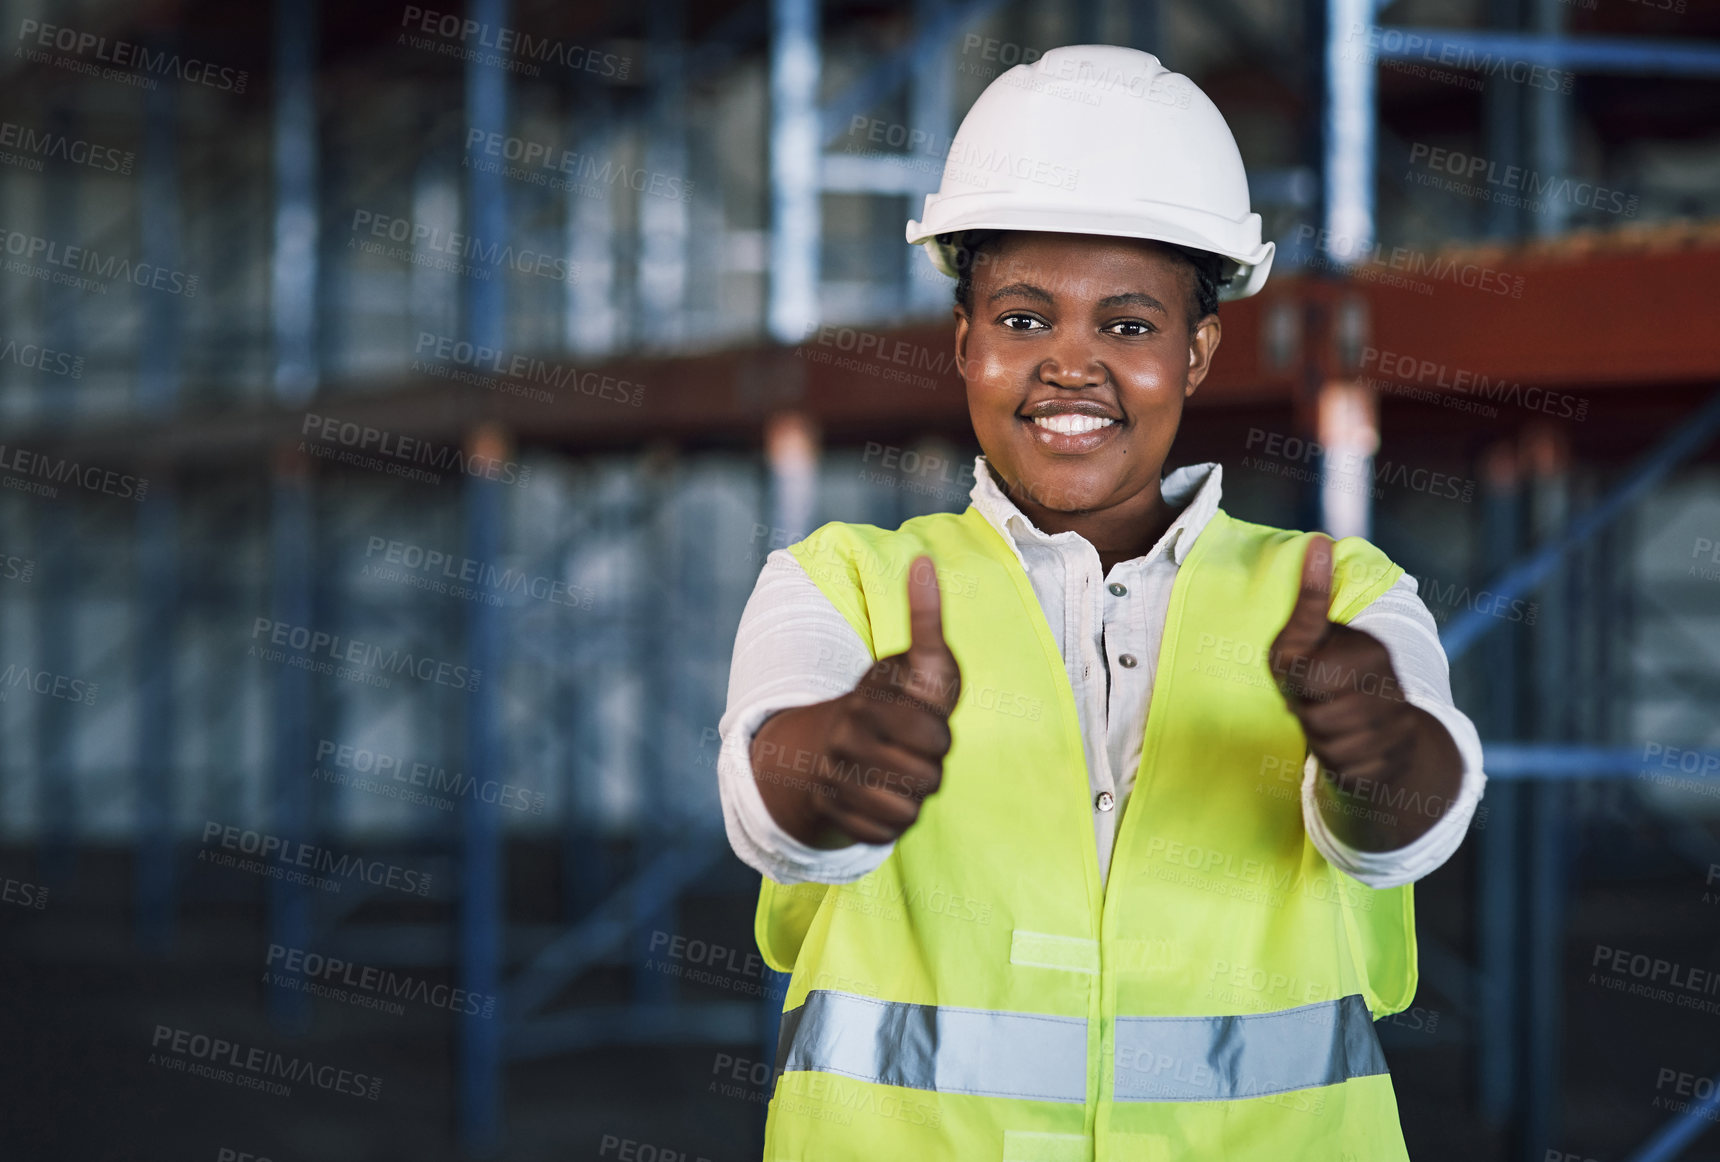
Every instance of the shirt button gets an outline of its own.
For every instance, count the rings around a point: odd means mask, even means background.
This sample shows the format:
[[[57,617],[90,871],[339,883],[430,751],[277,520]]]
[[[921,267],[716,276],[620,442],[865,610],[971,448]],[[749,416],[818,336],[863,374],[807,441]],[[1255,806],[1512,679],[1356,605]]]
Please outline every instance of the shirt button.
[[[1135,656],[1130,654],[1123,654],[1118,658],[1119,663],[1125,668],[1134,668],[1137,664],[1137,660]]]
[[[1115,798],[1112,792],[1108,791],[1103,791],[1098,794],[1095,801],[1097,809],[1102,812],[1109,812],[1114,808]]]
[[[1126,585],[1119,583],[1111,583],[1108,588],[1113,595],[1121,597],[1127,593],[1127,589]]]

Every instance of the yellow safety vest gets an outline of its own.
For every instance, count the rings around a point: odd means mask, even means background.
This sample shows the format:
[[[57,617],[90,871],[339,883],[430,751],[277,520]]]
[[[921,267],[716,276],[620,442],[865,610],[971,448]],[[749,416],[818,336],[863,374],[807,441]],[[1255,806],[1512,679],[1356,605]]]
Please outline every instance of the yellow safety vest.
[[[1154,1162],[1407,1161],[1389,1075],[1371,1021],[1409,1006],[1417,980],[1411,888],[1372,891],[1330,866],[1304,832],[1300,790],[1307,741],[1274,684],[1264,655],[1292,609],[1308,536],[1215,514],[1177,571],[1137,775],[1120,827],[1106,889],[1101,887],[1091,813],[1094,808],[1073,696],[1062,658],[1026,573],[998,532],[974,509],[911,519],[894,531],[842,522],[827,524],[790,550],[878,658],[908,648],[907,567],[923,551],[938,565],[945,637],[963,673],[942,786],[878,870],[848,885],[762,883],[755,930],[765,960],[790,977],[766,1132],[765,1161]],[[1365,539],[1337,541],[1331,618],[1347,622],[1403,573]]]

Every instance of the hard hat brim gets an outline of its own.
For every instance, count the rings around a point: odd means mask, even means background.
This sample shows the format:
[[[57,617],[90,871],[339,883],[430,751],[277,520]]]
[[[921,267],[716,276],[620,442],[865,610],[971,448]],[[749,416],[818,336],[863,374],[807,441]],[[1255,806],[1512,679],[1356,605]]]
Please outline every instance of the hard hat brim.
[[[1250,241],[1259,239],[1260,218],[1254,213],[1239,223],[1185,207],[1161,207],[1159,213],[1144,212],[1139,203],[1098,210],[1048,206],[949,205],[963,198],[944,198],[935,208],[929,205],[925,221],[909,220],[906,233],[908,243],[922,245],[936,268],[950,277],[957,277],[952,247],[939,238],[973,230],[1008,230],[1097,235],[1157,241],[1218,255],[1231,266],[1219,291],[1220,300],[1229,301],[1250,296],[1264,286],[1276,247],[1272,241]],[[1232,234],[1232,245],[1215,245],[1215,240]]]

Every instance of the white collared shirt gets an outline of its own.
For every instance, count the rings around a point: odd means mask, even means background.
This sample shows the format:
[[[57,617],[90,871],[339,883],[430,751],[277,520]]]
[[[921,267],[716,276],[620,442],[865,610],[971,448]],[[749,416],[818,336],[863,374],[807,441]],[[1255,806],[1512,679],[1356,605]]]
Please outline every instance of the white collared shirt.
[[[1170,472],[1160,486],[1165,502],[1180,513],[1148,554],[1118,563],[1103,577],[1097,550],[1073,530],[1049,535],[1036,527],[998,486],[983,455],[976,457],[971,502],[1012,548],[1027,573],[1063,657],[1081,727],[1101,877],[1106,877],[1116,834],[1138,768],[1171,591],[1178,570],[1221,502],[1222,467],[1210,462]],[[828,851],[805,845],[783,831],[768,812],[753,780],[750,761],[751,740],[764,720],[778,711],[828,700],[852,689],[875,661],[867,647],[790,552],[780,549],[770,553],[742,617],[737,634],[717,767],[727,833],[737,857],[778,883],[855,881],[883,864],[894,845],[859,844]],[[1407,574],[1348,622],[1384,643],[1408,702],[1432,714],[1450,733],[1464,762],[1461,790],[1449,809],[1427,833],[1403,848],[1387,852],[1357,852],[1332,834],[1314,800],[1318,764],[1310,754],[1301,782],[1304,825],[1316,848],[1335,866],[1374,889],[1416,881],[1442,865],[1460,844],[1485,786],[1480,740],[1471,721],[1451,703],[1448,666],[1432,615],[1418,596],[1415,579]]]

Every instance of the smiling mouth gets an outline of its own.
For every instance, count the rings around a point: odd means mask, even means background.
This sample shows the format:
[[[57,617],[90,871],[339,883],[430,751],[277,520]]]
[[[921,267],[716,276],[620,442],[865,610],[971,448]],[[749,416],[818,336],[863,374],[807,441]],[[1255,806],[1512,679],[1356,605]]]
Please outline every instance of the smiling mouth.
[[[1076,413],[1065,413],[1034,417],[1030,421],[1037,427],[1055,433],[1065,435],[1077,435],[1095,431],[1115,425],[1116,421],[1109,418]]]
[[[1079,413],[1059,413],[1048,415],[1019,417],[1032,429],[1032,438],[1037,447],[1050,454],[1086,454],[1110,443],[1122,426],[1121,422],[1110,417]]]

